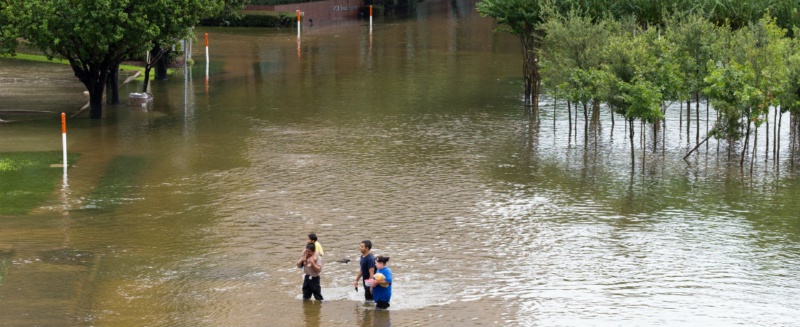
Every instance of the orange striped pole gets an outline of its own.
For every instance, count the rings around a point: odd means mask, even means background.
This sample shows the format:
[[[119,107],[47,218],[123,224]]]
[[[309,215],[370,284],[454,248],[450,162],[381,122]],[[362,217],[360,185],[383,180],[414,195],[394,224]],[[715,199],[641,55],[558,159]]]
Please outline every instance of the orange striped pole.
[[[370,29],[372,28],[373,12],[373,7],[371,4],[369,8],[370,22]]]
[[[297,30],[298,34],[297,37],[300,38],[301,32],[301,13],[299,9],[297,11],[296,9],[297,17]]]
[[[208,92],[208,88],[209,70],[210,63],[209,56],[209,42],[208,33],[204,33],[205,39],[206,59],[206,67],[205,82],[205,86],[206,92]]]
[[[209,44],[208,33],[205,33],[205,41],[206,59],[207,64],[209,60]]]
[[[67,159],[67,147],[66,124],[66,115],[62,111],[61,115],[61,119],[62,141],[63,163],[63,167],[64,175],[66,176],[68,164]]]

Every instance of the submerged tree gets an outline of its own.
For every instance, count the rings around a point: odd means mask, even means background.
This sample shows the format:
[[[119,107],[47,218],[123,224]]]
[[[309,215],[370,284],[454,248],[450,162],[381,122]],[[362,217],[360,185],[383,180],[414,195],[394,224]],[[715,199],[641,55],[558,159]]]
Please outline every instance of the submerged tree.
[[[2,13],[9,25],[2,30],[16,29],[21,37],[33,47],[42,51],[50,58],[56,57],[66,59],[70,64],[76,77],[86,86],[90,97],[90,118],[102,118],[102,96],[110,71],[114,71],[119,63],[129,55],[144,53],[152,47],[152,42],[171,42],[188,34],[189,28],[197,23],[200,18],[219,13],[227,3],[222,0],[183,0],[161,1],[137,0],[106,0],[84,1],[56,0],[7,0],[7,6]]]
[[[673,72],[661,65],[665,64],[655,56],[658,52],[652,51],[652,43],[647,41],[654,39],[653,35],[657,33],[654,28],[649,30],[635,30],[631,32],[624,32],[612,38],[605,49],[606,62],[605,66],[609,76],[608,82],[610,87],[606,99],[609,106],[617,113],[623,116],[628,123],[631,152],[631,163],[633,168],[635,164],[634,157],[634,121],[638,119],[645,123],[653,124],[664,118],[661,106],[664,99],[661,91],[666,86],[661,84],[672,80]]]
[[[695,143],[700,143],[699,115],[701,94],[707,85],[704,79],[708,74],[707,65],[708,61],[716,61],[717,55],[712,46],[719,37],[718,29],[715,25],[700,15],[694,14],[687,17],[677,17],[669,19],[665,29],[665,37],[669,43],[670,49],[684,79],[684,83],[681,87],[681,93],[679,99],[686,102],[686,120],[687,142],[689,141],[691,114],[691,106],[692,98],[695,102],[695,120],[696,126]]]
[[[546,79],[560,82],[550,82],[557,88],[559,93],[564,94],[569,101],[577,106],[580,102],[583,107],[585,140],[588,136],[589,114],[588,107],[592,106],[592,117],[593,123],[599,123],[599,105],[603,96],[608,92],[604,90],[607,86],[602,69],[602,52],[612,34],[619,32],[619,24],[615,21],[606,19],[595,23],[590,18],[580,15],[575,11],[570,11],[566,17],[553,16],[541,25],[544,36],[542,53],[541,57],[543,65],[542,74]]]
[[[785,63],[787,67],[787,74],[783,89],[778,96],[781,107],[780,112],[789,112],[795,118],[800,117],[800,40],[794,38],[787,41],[787,50],[789,53]],[[799,123],[794,126],[799,129],[792,131],[796,134],[800,133],[800,125]],[[795,28],[794,35],[800,35],[800,31]]]
[[[493,17],[501,27],[499,29],[518,36],[522,46],[523,62],[523,72],[525,99],[526,106],[532,107],[532,117],[538,120],[538,104],[540,92],[541,80],[539,72],[539,66],[538,57],[540,49],[539,42],[540,35],[537,31],[538,25],[542,23],[548,9],[547,1],[543,0],[484,0],[476,4],[477,11],[483,16]]]
[[[745,28],[732,32],[728,42],[723,42],[719,48],[727,47],[728,58],[710,65],[707,90],[710,94],[712,103],[719,111],[721,118],[717,123],[713,131],[716,135],[735,141],[744,138],[740,162],[743,168],[753,127],[758,128],[769,119],[768,115],[770,107],[779,105],[788,84],[787,78],[789,71],[786,66],[790,48],[786,38],[786,31],[777,25],[775,19],[766,16],[757,22],[752,23]],[[757,138],[754,143],[757,147]]]

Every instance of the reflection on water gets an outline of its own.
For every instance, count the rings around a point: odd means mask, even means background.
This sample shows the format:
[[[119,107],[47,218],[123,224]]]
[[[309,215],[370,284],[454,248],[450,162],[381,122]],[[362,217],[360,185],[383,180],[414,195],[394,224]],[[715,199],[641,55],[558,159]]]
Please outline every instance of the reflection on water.
[[[790,325],[800,318],[796,297],[800,284],[792,273],[800,268],[800,224],[796,218],[798,186],[787,155],[777,170],[761,156],[752,181],[730,166],[726,148],[713,143],[685,161],[681,159],[690,147],[684,134],[670,132],[679,125],[676,108],[668,109],[667,134],[638,139],[633,175],[626,126],[619,119],[613,127],[605,116],[597,137],[571,133],[564,103],[543,102],[542,123],[529,125],[522,110],[518,40],[492,31],[492,21],[478,17],[471,1],[425,1],[417,18],[379,20],[370,34],[366,23],[316,24],[298,42],[293,30],[208,29],[212,61],[206,67],[202,53],[195,53],[196,66],[165,81],[152,81],[155,102],[149,111],[112,108],[104,121],[71,120],[70,148],[81,157],[69,173],[69,190],[25,216],[0,216],[0,321],[13,326],[74,325],[310,326],[621,325]],[[364,239],[373,240],[375,254],[391,255],[395,278],[391,310],[380,311],[351,288],[357,271],[358,245]],[[48,120],[0,125],[0,152],[61,150],[57,124],[51,141]],[[301,300],[302,272],[293,265],[308,233],[316,232],[325,248],[322,303]],[[12,97],[15,107],[29,105],[25,99]],[[141,85],[131,85],[121,93],[138,91]]]

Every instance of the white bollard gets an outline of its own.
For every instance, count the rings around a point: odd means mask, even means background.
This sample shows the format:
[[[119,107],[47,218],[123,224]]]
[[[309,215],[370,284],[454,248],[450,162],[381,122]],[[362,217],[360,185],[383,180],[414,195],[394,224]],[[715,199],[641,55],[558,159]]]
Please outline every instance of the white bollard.
[[[299,9],[297,11],[296,9],[297,17],[297,37],[300,38],[301,34],[301,13]]]

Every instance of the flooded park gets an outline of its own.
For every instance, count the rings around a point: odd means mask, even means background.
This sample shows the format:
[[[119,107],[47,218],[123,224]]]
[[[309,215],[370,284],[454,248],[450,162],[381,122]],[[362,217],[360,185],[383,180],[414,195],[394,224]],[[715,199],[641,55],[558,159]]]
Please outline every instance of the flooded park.
[[[728,144],[712,139],[684,160],[695,144],[694,120],[691,137],[682,132],[677,103],[666,111],[666,134],[636,138],[636,167],[631,167],[630,141],[622,118],[613,125],[606,110],[596,135],[584,138],[582,119],[573,134],[564,103],[541,99],[541,121],[532,124],[524,108],[519,39],[496,31],[494,20],[477,15],[474,0],[422,1],[415,17],[349,21],[313,23],[298,40],[296,29],[196,28],[197,35],[209,34],[209,59],[195,42],[193,67],[175,70],[166,81],[151,81],[154,102],[148,107],[106,106],[103,119],[69,118],[67,124],[70,162],[64,179],[59,165],[61,156],[60,112],[73,113],[88,100],[68,65],[0,59],[0,110],[46,110],[50,115],[0,115],[0,162],[16,153],[55,153],[44,172],[55,176],[41,201],[25,212],[0,211],[0,326],[731,326],[791,326],[800,321],[800,182],[786,122],[781,127],[780,159],[758,155],[752,175],[742,173],[737,155],[728,155]],[[390,256],[394,282],[390,310],[378,310],[353,288],[361,240],[372,240],[374,254]],[[316,233],[325,250],[321,302],[301,300],[302,270],[295,266],[310,232]],[[18,176],[0,169],[0,179],[35,181],[41,176]],[[122,86],[122,95],[141,91],[141,80]],[[705,111],[698,125],[705,134]]]

